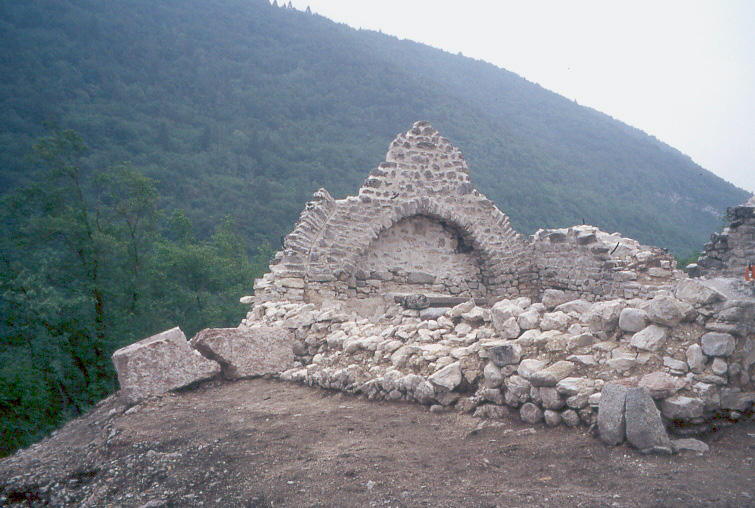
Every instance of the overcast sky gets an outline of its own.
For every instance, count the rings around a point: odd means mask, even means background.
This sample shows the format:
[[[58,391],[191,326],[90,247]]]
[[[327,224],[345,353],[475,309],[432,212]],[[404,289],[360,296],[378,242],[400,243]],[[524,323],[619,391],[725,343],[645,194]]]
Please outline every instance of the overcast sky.
[[[713,0],[552,1],[451,0],[291,0],[294,7],[302,11],[309,5],[313,12],[354,27],[376,30],[489,62],[513,72],[548,89],[600,111],[651,134],[692,157],[694,161],[728,181],[755,193],[755,1]]]

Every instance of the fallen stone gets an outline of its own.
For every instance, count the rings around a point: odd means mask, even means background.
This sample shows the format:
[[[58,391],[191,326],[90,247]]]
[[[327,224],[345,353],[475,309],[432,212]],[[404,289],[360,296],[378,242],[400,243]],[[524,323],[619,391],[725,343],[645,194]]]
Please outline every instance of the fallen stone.
[[[503,367],[509,365],[518,364],[520,361],[522,353],[522,349],[520,345],[515,343],[511,343],[493,347],[489,349],[488,354],[491,361],[499,367]]]
[[[666,295],[660,295],[653,298],[648,304],[646,310],[649,320],[655,323],[671,327],[678,325],[681,321],[683,317],[676,298]]]
[[[640,309],[629,307],[621,311],[618,324],[619,328],[624,331],[634,333],[640,331],[646,327],[648,317],[646,312]]]
[[[514,339],[518,337],[521,331],[521,330],[517,322],[517,318],[512,316],[502,324],[498,330],[502,339]]]
[[[728,333],[708,332],[701,337],[701,344],[703,353],[708,356],[729,356],[734,352],[736,343],[734,337]]]
[[[609,446],[615,446],[623,442],[625,437],[625,403],[628,390],[625,386],[609,383],[602,388],[599,398],[597,422],[600,439],[605,444]]]
[[[569,361],[562,360],[553,364],[546,368],[539,370],[531,375],[529,379],[533,386],[556,386],[559,381],[569,376],[574,369],[574,364]]]
[[[523,421],[527,423],[533,424],[541,422],[543,418],[543,413],[541,409],[536,405],[529,402],[522,405],[520,409],[520,416]]]
[[[280,373],[293,367],[294,357],[291,333],[284,327],[256,327],[248,329],[229,328],[211,329],[202,330],[190,341],[190,345],[196,349],[206,357],[215,361],[221,366],[223,377],[227,379],[234,379]]]
[[[700,345],[696,344],[692,344],[686,351],[686,357],[689,368],[692,372],[698,373],[702,373],[705,368],[705,357],[702,349]]]
[[[448,392],[452,391],[462,382],[462,375],[460,365],[461,364],[457,361],[439,370],[429,377],[429,380],[435,387]]]
[[[534,309],[530,309],[520,314],[517,318],[517,323],[522,330],[528,330],[537,328],[539,326],[541,319],[541,315],[538,311]]]
[[[692,279],[681,279],[678,284],[675,293],[678,299],[693,305],[709,305],[721,301],[725,299],[724,295],[712,288],[707,286],[696,280]]]
[[[475,303],[473,299],[459,304],[452,308],[448,313],[448,318],[455,319],[461,317],[465,313],[471,311],[475,307]]]
[[[671,448],[673,453],[678,453],[682,451],[691,451],[699,453],[705,453],[709,451],[709,446],[703,442],[699,440],[691,438],[687,438],[685,439],[681,439],[671,440]]]
[[[557,306],[569,300],[564,291],[555,289],[546,289],[544,292],[541,300],[543,305],[545,306],[547,310],[552,310]]]
[[[515,303],[509,300],[502,300],[493,305],[491,309],[491,315],[493,326],[497,331],[501,331],[505,322],[512,318],[518,317],[523,311],[521,307]]]
[[[667,373],[658,371],[644,375],[639,381],[639,385],[648,389],[653,398],[665,398],[671,396],[684,387],[685,381],[677,377],[671,375]]]
[[[580,321],[588,325],[590,332],[595,333],[602,331],[609,332],[613,331],[617,327],[620,316],[625,304],[620,301],[614,300],[615,301],[599,302],[594,304],[580,317]]]
[[[627,441],[642,453],[647,453],[665,455],[671,454],[671,444],[659,412],[647,388],[641,387],[629,388],[626,396],[625,411]]]
[[[631,339],[630,344],[639,349],[647,351],[658,351],[664,344],[668,335],[668,328],[667,328],[653,324],[634,334]]]
[[[164,393],[171,390],[184,387],[196,382],[211,378],[221,372],[220,364],[205,358],[198,352],[192,349],[181,330],[176,327],[115,351],[112,360],[117,373],[122,394],[129,403],[136,403],[147,397]]]
[[[661,403],[661,409],[662,415],[671,420],[690,420],[702,416],[704,409],[704,403],[702,399],[677,395],[664,399]]]
[[[563,312],[557,311],[544,314],[540,324],[540,329],[544,331],[555,330],[564,331],[567,329],[569,322],[569,316]]]

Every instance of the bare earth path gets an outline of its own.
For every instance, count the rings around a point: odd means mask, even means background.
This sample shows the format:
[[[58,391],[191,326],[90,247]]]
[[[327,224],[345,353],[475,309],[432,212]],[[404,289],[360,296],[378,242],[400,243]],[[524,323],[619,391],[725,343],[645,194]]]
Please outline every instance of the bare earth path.
[[[0,462],[0,505],[147,507],[220,506],[224,507],[303,506],[465,506],[476,507],[549,506],[622,507],[647,506],[755,506],[755,424],[748,422],[722,431],[708,440],[711,450],[702,456],[687,451],[671,457],[642,456],[627,447],[606,448],[582,429],[529,427],[515,415],[477,430],[480,420],[454,412],[435,414],[420,406],[400,403],[370,402],[362,398],[264,379],[227,383],[209,383],[195,389],[150,400],[129,410],[112,397],[86,416],[72,422],[44,442]]]

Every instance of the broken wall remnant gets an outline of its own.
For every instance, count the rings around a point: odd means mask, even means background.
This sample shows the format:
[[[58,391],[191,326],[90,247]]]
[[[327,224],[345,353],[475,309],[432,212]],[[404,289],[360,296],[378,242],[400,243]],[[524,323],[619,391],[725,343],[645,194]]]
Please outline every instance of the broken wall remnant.
[[[285,238],[283,250],[276,255],[269,274],[255,284],[256,302],[281,300],[315,302],[376,298],[395,293],[416,293],[483,298],[537,297],[544,289],[563,289],[588,301],[618,297],[647,296],[669,282],[674,266],[674,258],[661,249],[642,246],[637,242],[587,226],[558,230],[542,230],[527,239],[513,230],[508,217],[470,183],[469,169],[460,151],[426,122],[417,122],[407,134],[400,134],[391,144],[385,161],[372,171],[356,196],[336,200],[321,188],[302,213],[294,231]]]
[[[726,217],[729,223],[721,232],[715,232],[711,234],[710,242],[703,246],[703,255],[693,264],[686,269],[691,276],[721,276],[744,279],[746,267],[755,265],[755,196],[753,196],[745,203],[735,207],[728,207]]]

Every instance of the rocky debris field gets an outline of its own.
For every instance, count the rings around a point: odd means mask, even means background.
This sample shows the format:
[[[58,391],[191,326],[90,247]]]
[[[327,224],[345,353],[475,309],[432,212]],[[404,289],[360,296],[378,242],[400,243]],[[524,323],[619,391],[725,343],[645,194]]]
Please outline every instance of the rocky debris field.
[[[149,398],[132,407],[112,396],[84,417],[75,420],[40,443],[0,461],[0,506],[164,507],[371,506],[581,506],[585,507],[694,506],[742,507],[755,505],[755,422],[749,420],[707,436],[710,451],[703,455],[689,450],[670,457],[643,455],[626,447],[606,448],[585,429],[579,430],[524,423],[514,411],[504,408],[500,419],[483,420],[456,411],[432,412],[416,403],[368,401],[361,397],[262,378],[232,382],[211,381],[189,390]]]

